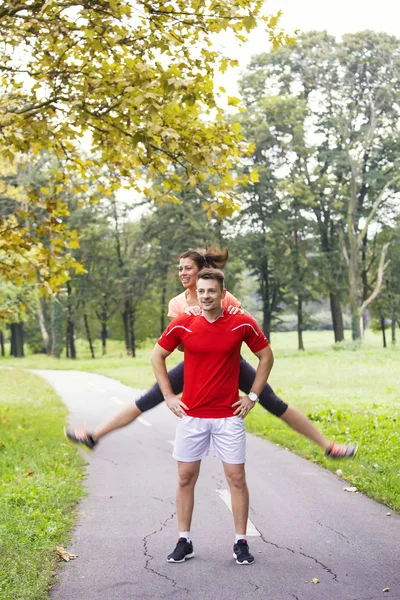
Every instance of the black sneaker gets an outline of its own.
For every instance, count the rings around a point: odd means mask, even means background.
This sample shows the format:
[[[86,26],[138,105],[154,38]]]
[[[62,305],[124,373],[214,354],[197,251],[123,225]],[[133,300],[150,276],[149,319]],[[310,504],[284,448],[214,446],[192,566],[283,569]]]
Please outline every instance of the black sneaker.
[[[358,444],[349,445],[332,442],[325,452],[325,456],[332,459],[344,459],[342,458],[349,459],[355,457],[358,449]]]
[[[173,552],[167,557],[167,561],[173,563],[180,563],[186,560],[194,557],[193,546],[192,542],[187,540],[186,538],[179,538],[176,546]]]
[[[249,551],[249,547],[247,541],[244,539],[240,539],[234,545],[233,552],[233,556],[236,560],[236,563],[242,565],[248,565],[254,563],[254,559],[253,555]]]
[[[82,430],[70,430],[64,429],[64,433],[68,441],[78,445],[86,450],[93,450],[97,443],[93,438],[91,434],[88,433],[84,427]]]

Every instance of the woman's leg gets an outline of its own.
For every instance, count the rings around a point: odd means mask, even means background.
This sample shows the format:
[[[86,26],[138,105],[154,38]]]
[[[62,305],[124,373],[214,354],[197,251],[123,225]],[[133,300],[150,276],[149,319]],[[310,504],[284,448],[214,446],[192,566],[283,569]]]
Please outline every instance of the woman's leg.
[[[307,437],[322,447],[325,451],[330,447],[330,443],[312,423],[308,418],[299,411],[290,407],[276,395],[271,386],[267,383],[260,395],[260,405],[269,412],[285,421],[288,425],[301,434]],[[239,387],[246,395],[250,390],[255,378],[255,369],[245,360],[241,356],[240,366]]]
[[[84,429],[81,431],[66,430],[66,435],[69,440],[76,443],[81,444],[91,449],[94,447],[101,438],[115,430],[124,427],[128,425],[138,418],[142,413],[148,411],[165,400],[157,383],[151,389],[144,394],[134,403],[121,410],[112,418],[100,426],[90,434]],[[180,394],[183,389],[183,362],[167,372],[174,394]]]

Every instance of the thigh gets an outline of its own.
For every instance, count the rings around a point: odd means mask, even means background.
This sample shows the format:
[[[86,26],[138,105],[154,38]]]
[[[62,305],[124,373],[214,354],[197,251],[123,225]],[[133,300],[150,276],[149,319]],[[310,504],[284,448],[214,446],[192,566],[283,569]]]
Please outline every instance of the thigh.
[[[246,434],[244,424],[244,420],[240,417],[235,416],[222,419],[214,419],[212,432],[212,436],[214,447],[214,455],[225,463],[232,464],[244,464],[246,459]]]
[[[203,419],[186,416],[178,420],[176,431],[174,446],[173,456],[177,461],[186,462],[192,462],[199,461],[208,454],[210,445],[210,427],[207,419]]]

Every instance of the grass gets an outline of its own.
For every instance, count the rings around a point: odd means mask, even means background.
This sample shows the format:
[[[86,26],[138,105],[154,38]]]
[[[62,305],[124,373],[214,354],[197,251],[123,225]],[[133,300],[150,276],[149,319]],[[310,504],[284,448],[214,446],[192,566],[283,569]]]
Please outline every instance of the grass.
[[[74,507],[83,494],[82,480],[83,472],[83,461],[75,449],[60,441],[60,432],[67,416],[67,410],[50,386],[37,376],[23,371],[6,369],[0,371],[0,578],[0,600],[40,600],[48,598],[48,589],[51,584],[56,563],[55,546],[67,544],[75,515]]]
[[[365,344],[359,350],[350,342],[333,347],[331,332],[306,332],[304,336],[307,351],[300,353],[296,350],[296,333],[274,334],[272,340],[276,359],[270,382],[279,395],[308,415],[327,437],[341,441],[357,440],[361,447],[354,461],[327,461],[320,449],[257,406],[246,420],[248,430],[260,435],[334,471],[340,468],[344,477],[361,491],[400,512],[400,443],[399,439],[400,405],[399,350],[390,348],[382,350],[380,337],[368,332]],[[83,462],[76,450],[66,445],[59,435],[68,413],[53,390],[39,377],[16,369],[0,371],[0,600],[41,600],[47,598],[56,563],[55,545],[67,545],[74,520],[74,506],[83,495],[82,484]],[[154,380],[149,359],[152,346],[150,342],[139,348],[135,358],[126,357],[121,342],[109,341],[107,356],[91,360],[86,343],[77,341],[78,360],[56,359],[40,355],[28,355],[25,359],[0,358],[0,366],[19,367],[26,369],[74,369],[95,372],[117,379],[130,386],[143,389],[151,386]],[[170,365],[177,364],[183,356],[177,352],[169,358]],[[244,355],[254,363],[254,358],[245,348]]]

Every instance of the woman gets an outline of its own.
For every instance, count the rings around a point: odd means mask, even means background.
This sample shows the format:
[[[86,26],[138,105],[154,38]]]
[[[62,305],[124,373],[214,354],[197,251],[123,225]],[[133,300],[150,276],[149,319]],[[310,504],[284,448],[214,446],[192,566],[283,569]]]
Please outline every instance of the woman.
[[[169,302],[168,316],[174,318],[185,312],[194,312],[199,309],[196,292],[196,281],[197,275],[201,269],[206,267],[223,268],[228,260],[228,250],[222,251],[214,244],[210,249],[189,250],[181,254],[179,262],[179,277],[185,290]],[[279,417],[295,430],[315,442],[324,449],[326,456],[333,458],[351,458],[356,454],[357,446],[338,444],[328,441],[306,416],[297,410],[289,406],[275,394],[268,382],[259,398],[260,405],[275,416]],[[160,404],[164,399],[156,383],[152,388],[131,405],[121,411],[113,418],[90,433],[85,430],[66,430],[66,436],[70,441],[78,444],[87,449],[93,449],[102,437],[115,430],[131,423],[143,413]],[[255,369],[241,357],[239,384],[239,389],[247,394],[250,390],[255,376]],[[183,362],[168,372],[169,377],[174,394],[180,394],[183,389]],[[243,310],[239,301],[231,294],[227,292],[222,304],[231,314]],[[238,403],[236,414],[246,414],[255,404],[246,396],[242,396]]]

